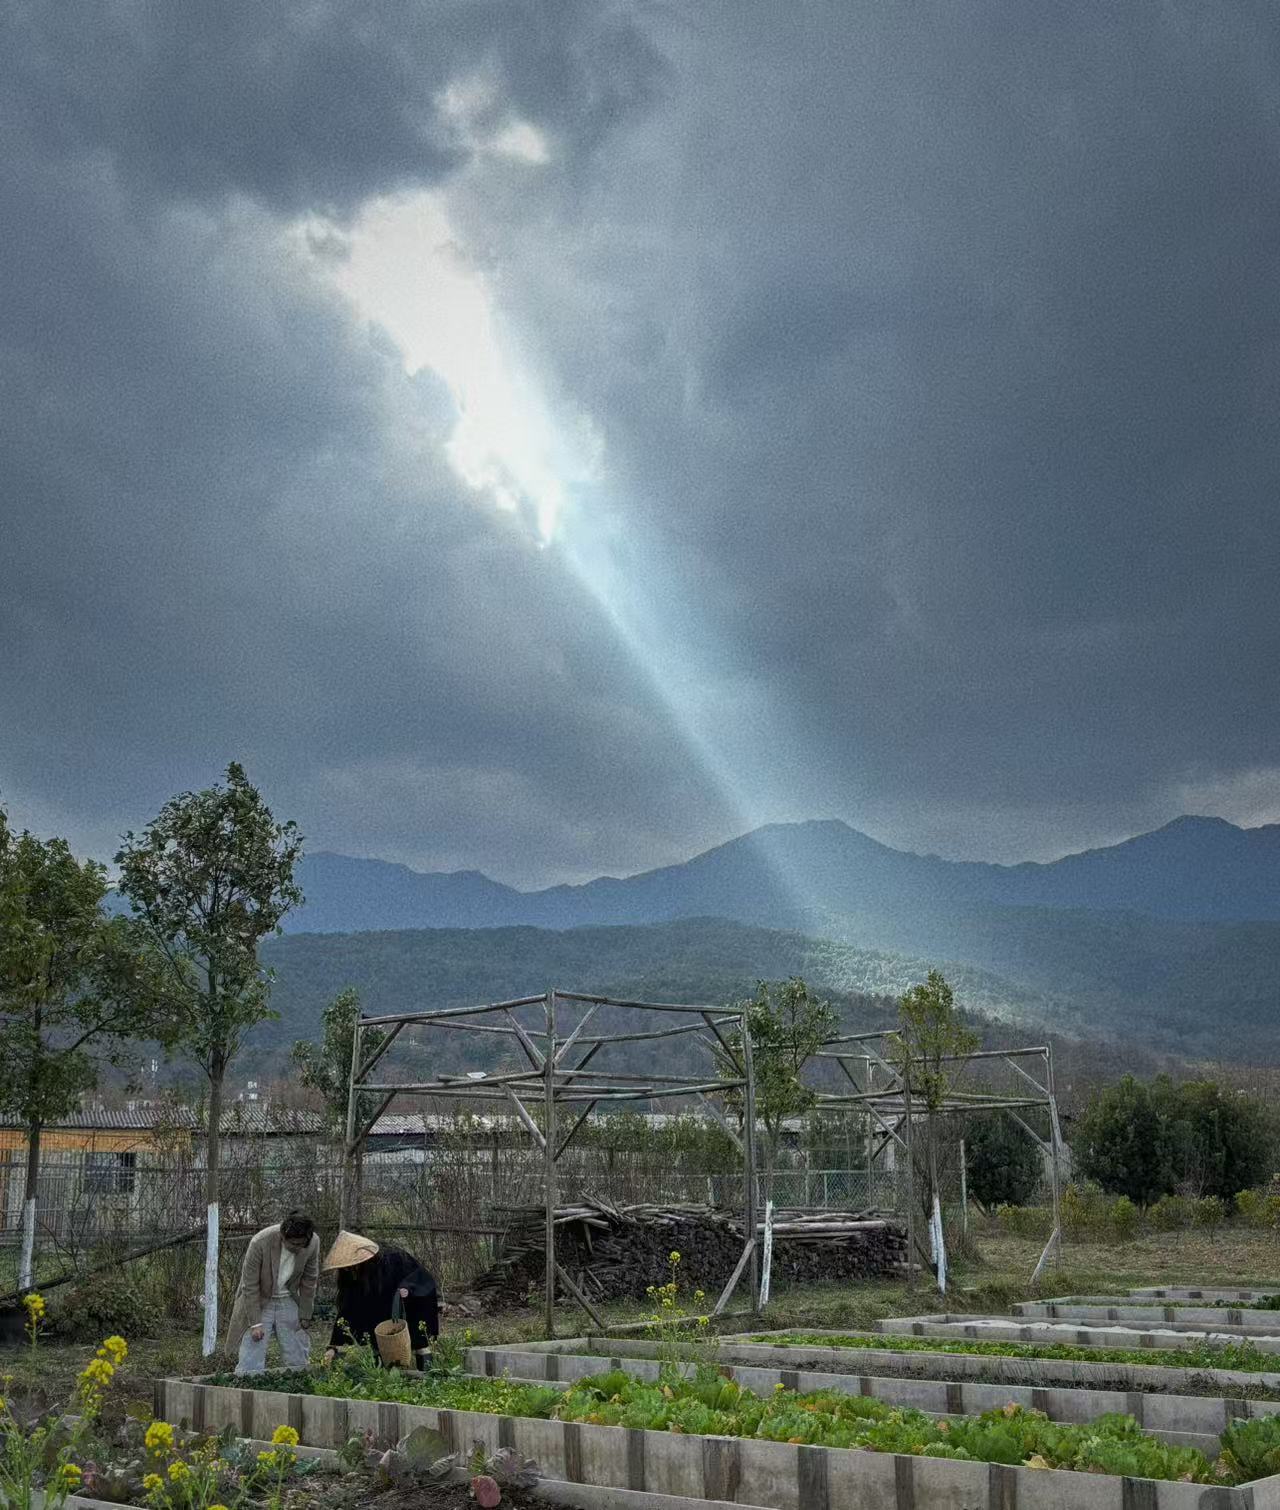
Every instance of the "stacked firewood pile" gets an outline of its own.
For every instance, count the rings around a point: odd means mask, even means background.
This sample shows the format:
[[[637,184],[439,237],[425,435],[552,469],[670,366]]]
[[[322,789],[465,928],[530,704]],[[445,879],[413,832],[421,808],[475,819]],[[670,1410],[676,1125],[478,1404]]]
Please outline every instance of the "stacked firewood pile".
[[[615,1207],[604,1201],[588,1201],[556,1209],[556,1260],[590,1300],[643,1299],[649,1286],[663,1285],[671,1276],[670,1253],[679,1252],[678,1276],[685,1305],[691,1305],[693,1290],[704,1290],[709,1310],[740,1258],[744,1244],[743,1222],[725,1211],[701,1205],[643,1205]],[[818,1283],[859,1280],[906,1272],[906,1238],[900,1227],[871,1213],[777,1211],[773,1222],[773,1288],[784,1282]],[[545,1283],[545,1212],[542,1206],[503,1208],[496,1214],[508,1224],[498,1260],[468,1288],[493,1309],[524,1305]]]

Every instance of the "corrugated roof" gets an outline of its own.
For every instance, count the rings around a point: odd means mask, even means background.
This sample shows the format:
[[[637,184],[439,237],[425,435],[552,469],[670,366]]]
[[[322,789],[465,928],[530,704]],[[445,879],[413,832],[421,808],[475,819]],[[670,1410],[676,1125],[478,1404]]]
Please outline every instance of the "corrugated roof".
[[[189,1107],[168,1104],[140,1102],[123,1109],[88,1106],[46,1124],[48,1128],[82,1131],[136,1131],[172,1128],[191,1130],[197,1126],[197,1119]],[[0,1119],[0,1126],[11,1128],[26,1128],[23,1119],[4,1114]]]

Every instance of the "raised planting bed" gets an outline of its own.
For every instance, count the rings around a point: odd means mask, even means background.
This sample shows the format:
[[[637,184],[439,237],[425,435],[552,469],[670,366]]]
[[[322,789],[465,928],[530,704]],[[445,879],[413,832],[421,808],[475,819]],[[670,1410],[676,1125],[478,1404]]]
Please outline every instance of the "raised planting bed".
[[[813,1330],[732,1335],[721,1339],[720,1356],[725,1361],[847,1371],[853,1356],[863,1370],[913,1377],[976,1379],[986,1382],[1052,1383],[1153,1392],[1200,1393],[1280,1398],[1280,1373],[1270,1367],[1271,1358],[1247,1348],[1207,1349],[1199,1357],[1182,1351],[1107,1349],[1056,1343],[1031,1344],[895,1337],[882,1334]],[[652,1356],[653,1344],[605,1338],[578,1340],[606,1355]],[[1225,1367],[1226,1359],[1243,1360],[1240,1367]]]
[[[1114,1349],[1180,1351],[1238,1343],[1267,1354],[1280,1353],[1280,1317],[1270,1333],[1244,1333],[1243,1329],[1188,1327],[1175,1323],[1140,1324],[1055,1322],[1048,1320],[1020,1321],[1015,1317],[939,1313],[921,1316],[888,1318],[870,1324],[870,1328],[884,1333],[924,1337],[1033,1342],[1071,1342],[1078,1346]]]
[[[1215,1306],[1179,1305],[1159,1302],[1050,1300],[1016,1303],[1010,1306],[1010,1313],[1021,1317],[1084,1321],[1090,1323],[1106,1321],[1149,1325],[1155,1321],[1212,1330],[1225,1328],[1246,1333],[1275,1334],[1280,1331],[1280,1321],[1275,1310],[1243,1308],[1229,1305]]]
[[[1134,1289],[1129,1292],[1129,1298],[1136,1299],[1148,1297],[1157,1300],[1186,1301],[1223,1300],[1235,1303],[1253,1301],[1280,1296],[1280,1288],[1264,1287],[1258,1288],[1206,1287],[1201,1288],[1187,1287],[1151,1287]]]
[[[546,1475],[566,1481],[786,1510],[830,1510],[855,1504],[861,1510],[975,1510],[1280,1510],[1280,1474],[1247,1479],[1248,1465],[1262,1460],[1260,1437],[1273,1444],[1277,1431],[1266,1422],[1238,1423],[1216,1469],[1198,1454],[1164,1445],[1125,1422],[1069,1428],[1019,1410],[949,1424],[856,1398],[779,1396],[762,1401],[715,1377],[702,1386],[715,1397],[678,1387],[669,1394],[615,1374],[562,1395],[508,1381],[388,1380],[385,1387],[437,1396],[435,1404],[274,1391],[268,1377],[249,1387],[170,1379],[156,1382],[157,1413],[176,1424],[198,1420],[203,1431],[231,1427],[259,1436],[265,1427],[287,1420],[310,1446],[340,1446],[356,1433],[396,1441],[418,1426],[432,1427],[454,1450],[510,1448],[537,1461]],[[443,1403],[463,1399],[468,1410]]]
[[[926,1412],[937,1417],[976,1415],[1013,1404],[1041,1412],[1054,1421],[1078,1425],[1108,1414],[1130,1414],[1144,1429],[1171,1443],[1213,1453],[1220,1433],[1232,1420],[1280,1413],[1280,1402],[1207,1395],[1146,1394],[1121,1388],[1047,1387],[1024,1383],[993,1383],[905,1377],[891,1373],[841,1373],[721,1361],[721,1373],[761,1396],[780,1388],[797,1393],[834,1390]],[[565,1384],[600,1374],[602,1368],[619,1369],[645,1382],[659,1380],[663,1364],[656,1358],[551,1353],[510,1348],[469,1350],[465,1367],[473,1374]]]

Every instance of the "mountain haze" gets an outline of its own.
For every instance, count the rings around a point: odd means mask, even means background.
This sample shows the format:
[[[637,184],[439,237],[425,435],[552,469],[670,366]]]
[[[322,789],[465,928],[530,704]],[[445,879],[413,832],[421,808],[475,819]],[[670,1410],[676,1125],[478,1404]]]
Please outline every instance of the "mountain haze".
[[[289,931],[341,932],[410,927],[573,926],[661,922],[681,917],[716,916],[775,926],[801,926],[825,915],[884,918],[908,910],[934,913],[989,907],[1039,907],[1132,912],[1167,920],[1234,922],[1280,920],[1280,824],[1244,830],[1218,818],[1182,817],[1151,833],[1051,862],[1008,865],[950,860],[893,849],[837,820],[768,825],[674,865],[633,875],[524,893],[475,872],[421,873],[407,867],[321,852],[305,858],[300,875],[308,904],[288,917]]]

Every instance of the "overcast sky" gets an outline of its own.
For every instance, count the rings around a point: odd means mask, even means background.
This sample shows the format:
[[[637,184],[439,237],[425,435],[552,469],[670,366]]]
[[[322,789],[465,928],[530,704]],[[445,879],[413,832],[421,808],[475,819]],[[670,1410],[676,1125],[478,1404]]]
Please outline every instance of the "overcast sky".
[[[838,815],[892,844],[984,859],[1047,858],[1201,810],[1249,824],[1280,819],[1280,12],[1267,0],[1222,7],[1188,1],[708,0],[615,6],[608,0],[9,1],[0,12],[0,792],[12,819],[109,857],[121,832],[238,759],[311,845],[536,884],[676,860],[764,820]]]

